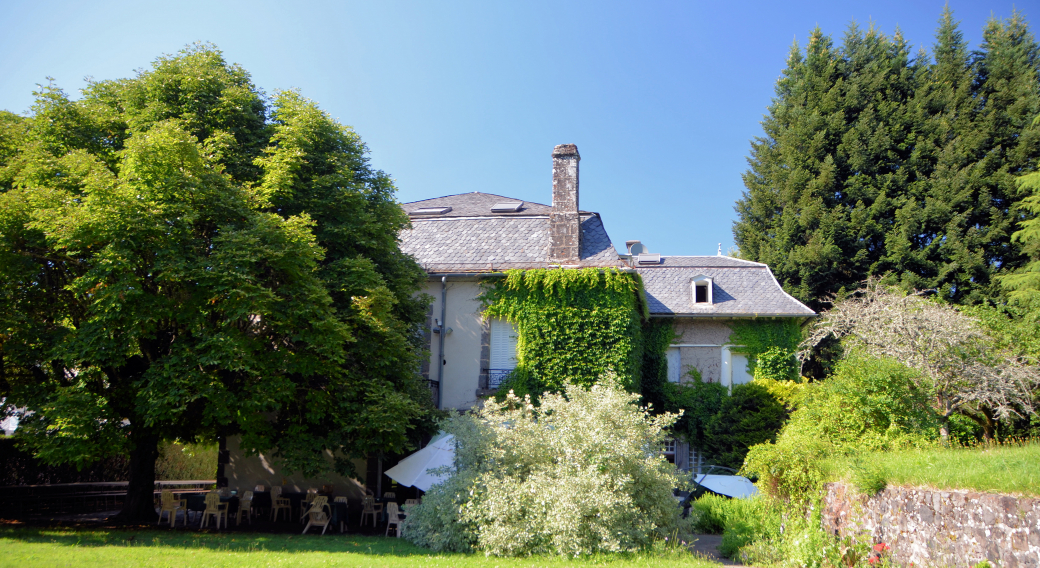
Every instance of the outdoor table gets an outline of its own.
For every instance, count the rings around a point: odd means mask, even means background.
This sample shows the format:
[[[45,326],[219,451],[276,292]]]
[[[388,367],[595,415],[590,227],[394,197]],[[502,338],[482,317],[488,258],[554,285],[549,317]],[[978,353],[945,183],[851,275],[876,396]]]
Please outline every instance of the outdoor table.
[[[187,510],[198,512],[202,512],[206,509],[205,500],[205,494],[200,494],[196,493],[183,496],[186,500]],[[221,497],[220,502],[228,504],[228,516],[229,518],[237,514],[239,503],[239,497],[234,495],[229,497]]]
[[[281,498],[289,498],[291,507],[290,512],[290,518],[295,520],[299,519],[302,514],[300,510],[301,504],[305,499],[308,494],[305,492],[285,492],[281,493]]]
[[[330,506],[332,514],[331,519],[332,524],[339,528],[342,524],[343,528],[348,525],[348,503],[344,502],[329,502],[328,505]]]
[[[269,491],[264,491],[262,492],[254,492],[252,502],[252,508],[258,510],[270,510],[272,506],[271,495]]]

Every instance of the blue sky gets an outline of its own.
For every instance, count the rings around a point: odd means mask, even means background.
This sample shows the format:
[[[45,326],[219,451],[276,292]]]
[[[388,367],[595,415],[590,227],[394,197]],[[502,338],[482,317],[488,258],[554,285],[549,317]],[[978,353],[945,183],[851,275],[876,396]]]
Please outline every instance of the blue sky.
[[[733,204],[740,197],[750,140],[761,133],[760,123],[793,40],[803,41],[816,25],[839,40],[851,20],[891,33],[898,25],[912,45],[929,47],[945,0],[845,2],[423,2],[106,1],[62,2],[4,0],[0,14],[0,108],[20,113],[29,110],[35,85],[49,76],[75,95],[88,75],[100,80],[128,77],[163,53],[172,53],[194,41],[211,41],[251,73],[256,84],[266,91],[297,87],[343,123],[353,126],[370,147],[373,164],[395,177],[401,202],[479,190],[547,204],[551,199],[551,148],[558,143],[576,143],[581,154],[581,207],[601,213],[613,242],[622,250],[626,239],[640,239],[654,252],[669,254],[715,254],[719,242],[726,252],[732,245]],[[1007,18],[1015,7],[1028,17],[1040,15],[1040,2],[950,0],[968,42],[977,47],[987,18]]]

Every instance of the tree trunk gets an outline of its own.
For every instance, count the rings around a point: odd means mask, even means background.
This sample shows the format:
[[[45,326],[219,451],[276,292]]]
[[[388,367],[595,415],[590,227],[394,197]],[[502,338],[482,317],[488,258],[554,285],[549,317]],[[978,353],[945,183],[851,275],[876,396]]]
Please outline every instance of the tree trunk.
[[[156,472],[156,462],[158,457],[159,436],[150,431],[139,434],[135,433],[131,435],[134,446],[130,452],[128,488],[122,511],[109,520],[119,523],[128,524],[153,523],[158,519],[154,503],[154,492]]]

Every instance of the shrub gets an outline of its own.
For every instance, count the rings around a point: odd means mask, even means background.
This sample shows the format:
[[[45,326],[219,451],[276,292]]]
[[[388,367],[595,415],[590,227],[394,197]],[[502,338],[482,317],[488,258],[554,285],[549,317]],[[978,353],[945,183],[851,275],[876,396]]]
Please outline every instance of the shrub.
[[[706,432],[709,422],[721,410],[724,400],[728,397],[727,388],[718,383],[703,382],[698,371],[692,368],[689,374],[692,380],[683,384],[665,383],[663,389],[665,404],[663,410],[681,415],[673,428],[674,432],[683,437],[696,448],[705,448]]]
[[[753,382],[733,387],[731,395],[723,398],[719,412],[708,421],[705,434],[704,447],[708,458],[718,465],[739,469],[742,465],[749,448],[755,445],[774,440],[788,416],[787,409],[763,386]]]
[[[698,533],[711,534],[722,534],[725,528],[731,499],[711,493],[707,493],[691,503],[690,515],[692,520],[692,529]]]
[[[455,435],[457,447],[455,474],[448,482],[434,486],[406,522],[405,535],[418,544],[440,550],[456,550],[474,547],[492,555],[515,556],[549,553],[569,556],[646,549],[657,537],[670,536],[682,528],[672,490],[681,484],[677,471],[659,454],[665,431],[677,418],[669,413],[653,417],[634,403],[639,396],[626,392],[616,381],[609,379],[588,389],[569,384],[564,394],[543,393],[540,408],[511,394],[500,404],[491,401],[471,415],[453,415],[442,427]]]
[[[200,480],[213,479],[216,475],[218,447],[214,444],[182,444],[174,442],[160,444],[159,457],[156,462],[156,480]]]

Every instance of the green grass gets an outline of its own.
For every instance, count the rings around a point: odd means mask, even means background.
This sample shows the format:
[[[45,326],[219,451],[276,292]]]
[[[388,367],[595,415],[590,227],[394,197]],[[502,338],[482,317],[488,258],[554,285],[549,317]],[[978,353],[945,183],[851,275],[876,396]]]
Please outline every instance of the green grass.
[[[492,567],[499,568],[555,566],[579,567],[590,566],[647,568],[672,566],[702,568],[713,568],[719,565],[685,552],[665,551],[655,554],[611,555],[575,560],[547,557],[519,559],[487,558],[480,554],[435,554],[415,546],[402,539],[332,534],[307,536],[274,534],[244,533],[222,534],[156,530],[93,530],[60,528],[0,527],[0,567],[73,566],[79,568],[123,566],[174,567],[180,568],[216,566],[257,568],[269,566],[311,567],[316,566],[373,567]]]
[[[940,489],[960,489],[1036,496],[1040,495],[1040,443],[1024,443],[989,447],[949,448],[935,448],[866,454],[856,458],[835,458],[828,461],[827,468],[832,479],[852,480],[866,470],[876,469],[889,485],[925,486]]]

